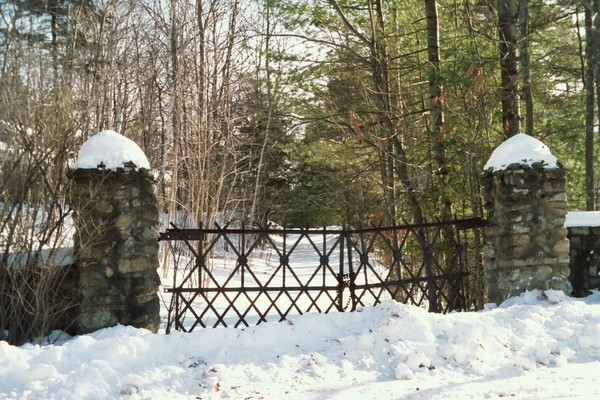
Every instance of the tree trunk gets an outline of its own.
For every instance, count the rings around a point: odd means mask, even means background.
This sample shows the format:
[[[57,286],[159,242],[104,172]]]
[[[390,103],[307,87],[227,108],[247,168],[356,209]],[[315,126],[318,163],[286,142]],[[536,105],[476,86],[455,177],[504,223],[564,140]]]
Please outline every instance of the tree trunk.
[[[522,80],[522,92],[525,105],[525,133],[530,136],[534,136],[534,106],[531,88],[528,47],[529,46],[528,35],[529,23],[528,0],[520,0],[519,7],[520,35],[521,70]]]
[[[598,13],[600,10],[600,0],[594,0],[593,4],[595,13],[590,11],[593,16],[593,27],[592,24],[592,18],[590,15],[590,29],[593,33],[591,36],[590,50],[588,58],[592,58],[589,62],[592,64],[593,76],[589,78],[594,80],[594,84],[589,83],[589,88],[592,92],[588,95],[591,97],[587,100],[587,81],[586,84],[586,125],[587,123],[587,107],[593,108],[593,106],[587,103],[593,102],[593,86],[595,83],[596,104],[597,108],[596,110],[598,118],[600,115],[600,56],[598,52],[600,45],[600,16]],[[586,145],[588,145],[588,141],[589,139],[590,159],[590,169],[593,170],[593,143],[594,129],[593,124],[594,118],[592,117],[590,137],[588,140],[586,132]],[[593,172],[590,172],[591,186],[591,194],[593,197],[594,189]],[[594,204],[592,204],[592,208],[594,208]]]
[[[594,82],[594,71],[596,59],[593,48],[594,47],[593,38],[593,26],[592,11],[589,6],[586,6],[584,16],[586,42],[585,49],[586,61],[582,68],[585,72],[583,77],[586,96],[585,129],[586,138],[585,145],[586,150],[585,155],[586,175],[585,182],[586,206],[586,210],[591,211],[595,210],[594,191],[594,129],[595,105]]]
[[[427,21],[427,47],[429,66],[429,84],[430,98],[432,138],[434,150],[434,157],[436,164],[436,170],[438,190],[440,194],[435,202],[440,204],[442,213],[441,218],[448,219],[452,213],[451,209],[452,207],[451,200],[444,193],[447,183],[448,166],[446,158],[444,122],[444,93],[440,75],[439,24],[437,6],[437,0],[426,0],[425,5],[425,9]]]
[[[452,216],[452,201],[446,192],[448,169],[444,140],[444,94],[440,74],[441,69],[439,38],[439,23],[437,5],[437,0],[425,0],[425,10],[427,22],[427,49],[429,65],[429,82],[431,117],[431,126],[434,151],[434,157],[436,165],[436,178],[434,191],[436,194],[434,207],[440,207],[441,220],[450,220]],[[433,280],[428,283],[429,291],[430,311],[440,312],[437,296],[438,289]],[[446,243],[450,249],[455,247],[455,239],[452,227],[444,227],[442,241]],[[433,275],[434,263],[427,252],[424,254],[428,277]],[[455,289],[459,286],[451,286],[449,297],[453,303],[458,296]],[[438,257],[444,257],[443,253]]]
[[[442,94],[443,90],[439,75],[440,69],[439,38],[439,26],[437,6],[437,0],[425,0],[425,9],[427,21],[427,47],[429,66],[429,84],[431,104],[432,127],[436,137],[435,139],[437,149],[442,142],[443,127],[444,121],[443,102],[444,100]],[[437,159],[439,155],[436,151],[436,159],[439,165],[446,162],[442,159]]]
[[[251,207],[248,219],[251,224],[256,223],[266,225],[266,213],[264,213],[264,218],[257,217],[259,206],[259,200],[264,197],[261,193],[262,191],[264,195],[267,175],[265,157],[271,127],[272,109],[272,96],[271,89],[272,85],[271,80],[271,54],[270,56],[271,49],[270,42],[272,33],[271,22],[271,6],[267,1],[265,4],[265,28],[266,32],[264,46],[264,53],[266,86],[267,118],[263,141],[261,148],[256,172],[255,183],[252,198]]]
[[[517,46],[517,14],[514,0],[497,0],[497,5],[499,36],[500,43],[499,47],[500,51],[501,80],[502,88],[502,112],[503,134],[508,138],[520,132],[520,113],[519,108],[518,85],[519,73],[518,75],[516,48]]]
[[[179,113],[178,82],[179,74],[178,51],[177,14],[177,0],[171,0],[171,20],[170,43],[171,70],[170,83],[170,92],[171,98],[170,111],[171,123],[169,131],[166,135],[166,144],[162,150],[162,158],[161,173],[164,173],[169,162],[168,155],[171,150],[174,155],[172,174],[170,196],[170,206],[169,215],[175,215],[174,205],[178,203],[178,193],[179,189],[178,180],[178,176],[179,168],[177,158],[177,142],[180,138],[179,131],[180,120],[179,119]]]

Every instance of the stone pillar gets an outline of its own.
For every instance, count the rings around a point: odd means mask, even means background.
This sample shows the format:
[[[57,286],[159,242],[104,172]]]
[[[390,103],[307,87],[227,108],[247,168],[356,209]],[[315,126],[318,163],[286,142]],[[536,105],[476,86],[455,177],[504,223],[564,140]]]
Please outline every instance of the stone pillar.
[[[489,301],[499,304],[509,297],[518,295],[527,290],[538,289],[542,290],[551,289],[561,290],[570,295],[571,289],[569,278],[569,242],[564,224],[567,210],[567,199],[565,191],[565,170],[559,165],[550,169],[541,162],[528,164],[513,163],[500,170],[488,169],[482,176],[482,182],[485,208],[488,214],[488,226],[485,230],[485,271]]]
[[[136,326],[156,332],[160,323],[158,290],[160,281],[157,271],[158,263],[158,210],[153,188],[154,180],[148,169],[120,168],[115,170],[79,168],[71,171],[70,176],[73,180],[73,202],[76,213],[75,222],[76,226],[75,249],[76,264],[80,275],[81,313],[77,321],[77,333],[84,333],[119,324]]]

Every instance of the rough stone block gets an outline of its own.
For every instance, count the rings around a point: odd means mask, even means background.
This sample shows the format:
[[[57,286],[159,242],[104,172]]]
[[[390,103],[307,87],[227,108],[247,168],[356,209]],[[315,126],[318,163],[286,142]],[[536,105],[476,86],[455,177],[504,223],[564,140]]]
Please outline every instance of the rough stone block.
[[[145,243],[143,248],[141,249],[141,253],[145,255],[155,255],[158,253],[159,245],[157,241],[153,239],[153,241]],[[155,263],[153,258],[152,257],[152,262],[157,268],[159,264],[157,258]]]
[[[79,261],[79,265],[83,266],[85,262],[85,264],[90,263],[97,264],[99,259],[101,260],[110,255],[110,249],[102,246],[91,246],[94,244],[91,240],[86,243],[86,247],[80,248],[78,250],[77,257]]]
[[[128,214],[122,214],[117,217],[117,218],[115,222],[115,227],[120,231],[127,229],[131,227],[133,222],[133,218]]]
[[[515,247],[523,247],[529,245],[531,241],[530,236],[525,234],[521,234],[513,236],[513,240]]]
[[[126,258],[118,260],[118,268],[119,272],[123,274],[127,274],[137,272],[141,272],[147,270],[151,268],[149,260],[145,257],[135,257],[133,258]]]
[[[535,272],[533,278],[535,279],[542,280],[546,280],[553,276],[553,268],[550,266],[538,266],[535,270]]]
[[[115,272],[114,268],[112,266],[107,265],[104,269],[104,273],[107,278],[110,278],[114,276]]]
[[[109,214],[113,212],[114,208],[112,204],[107,200],[105,199],[101,199],[103,200],[97,201],[94,204],[94,210],[101,214]]]
[[[522,225],[523,224],[517,224],[513,226],[513,232],[519,234],[529,233],[531,231],[531,227]]]
[[[569,252],[569,246],[570,244],[568,239],[562,239],[557,242],[556,242],[552,248],[552,250],[555,254],[560,255],[568,254]]]
[[[155,298],[157,298],[156,289],[158,288],[154,287],[153,287],[148,290],[150,293],[144,295],[140,294],[141,295],[136,295],[133,301],[133,304],[142,305],[140,304],[145,304],[151,301],[154,301]]]
[[[82,333],[93,332],[93,331],[107,327],[116,325],[118,322],[115,316],[109,311],[99,309],[101,310],[84,310],[80,315],[78,321],[79,329]]]
[[[149,301],[131,308],[130,313],[131,325],[141,328],[147,329],[153,332],[157,332],[160,325],[160,315],[159,317],[160,308],[159,298],[155,296]]]
[[[568,266],[570,262],[570,257],[568,253],[566,254],[562,254],[558,255],[557,260],[557,264],[564,266]]]
[[[111,286],[110,281],[106,279],[104,272],[104,267],[94,269],[88,268],[79,270],[80,282],[80,286],[82,290],[92,290],[98,292],[104,292],[108,290]]]
[[[567,200],[567,196],[565,192],[560,192],[558,193],[557,193],[548,198],[548,201],[551,202],[561,202],[565,204],[566,206]]]
[[[148,227],[143,230],[142,236],[141,238],[145,240],[156,240],[160,237],[158,230],[154,227]]]
[[[132,199],[131,199],[129,204],[133,207],[140,207],[138,206],[142,205],[142,201],[138,198],[134,198]]]
[[[593,233],[594,232],[590,229],[592,228],[584,227],[569,227],[568,230],[570,235],[584,237],[589,235]]]
[[[548,282],[548,288],[554,290],[559,290],[564,292],[565,293],[569,294],[572,292],[573,288],[571,283],[567,277],[563,276],[552,276]]]

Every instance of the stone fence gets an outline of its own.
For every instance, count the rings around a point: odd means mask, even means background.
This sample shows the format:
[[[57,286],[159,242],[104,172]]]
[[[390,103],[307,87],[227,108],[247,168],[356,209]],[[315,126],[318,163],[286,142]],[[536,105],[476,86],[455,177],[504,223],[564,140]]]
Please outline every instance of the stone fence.
[[[131,325],[157,331],[160,324],[158,290],[160,282],[158,274],[158,210],[153,188],[154,181],[147,160],[137,145],[114,132],[102,132],[89,140],[94,141],[88,148],[90,154],[80,151],[79,158],[92,161],[80,163],[69,175],[73,182],[72,201],[76,230],[72,281],[67,285],[77,291],[80,305],[74,333],[84,333],[118,324]],[[497,303],[528,290],[560,290],[576,296],[585,296],[591,288],[600,288],[600,213],[567,213],[567,201],[564,169],[543,143],[526,135],[516,135],[494,150],[481,178],[488,225],[485,230],[484,266],[489,301]],[[106,149],[100,158],[95,159],[97,149]]]
[[[481,178],[488,225],[485,230],[484,267],[489,301],[497,303],[528,290],[559,290],[578,296],[584,296],[589,289],[599,287],[600,251],[600,223],[590,224],[589,214],[568,213],[564,168],[542,142],[526,135],[519,134],[509,139],[494,151]],[[156,331],[160,325],[158,293],[158,211],[153,188],[154,181],[148,169],[147,160],[137,145],[112,131],[108,136],[111,144],[122,142],[126,150],[134,146],[135,162],[124,159],[114,165],[113,160],[93,162],[72,170],[70,176],[73,180],[73,205],[76,211],[75,261],[81,305],[76,332],[83,333],[118,324],[132,325]],[[112,153],[127,154],[123,149],[113,148]]]
[[[565,178],[565,170],[542,142],[521,133],[509,139],[494,151],[481,178],[483,188],[484,206],[488,215],[488,225],[485,230],[484,268],[487,284],[488,300],[498,304],[509,297],[517,295],[527,290],[537,289],[544,290],[553,289],[577,296],[586,295],[588,288],[599,288],[598,269],[600,262],[600,255],[594,251],[600,248],[600,226],[577,226],[576,213],[568,213]]]

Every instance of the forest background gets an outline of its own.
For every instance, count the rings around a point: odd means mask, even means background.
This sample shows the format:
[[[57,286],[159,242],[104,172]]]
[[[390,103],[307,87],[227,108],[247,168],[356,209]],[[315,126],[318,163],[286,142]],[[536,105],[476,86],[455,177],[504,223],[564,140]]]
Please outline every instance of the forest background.
[[[595,166],[598,57],[594,48],[599,1],[565,0],[264,0],[135,0],[7,0],[0,3],[0,165],[0,218],[4,263],[9,251],[52,245],[70,213],[68,167],[86,138],[104,129],[116,130],[141,145],[155,171],[160,208],[170,216],[186,215],[186,227],[209,226],[218,218],[263,225],[270,221],[287,226],[395,224],[482,215],[479,178],[492,150],[506,138],[523,131],[543,141],[567,168],[570,209],[594,209],[597,204]]]

